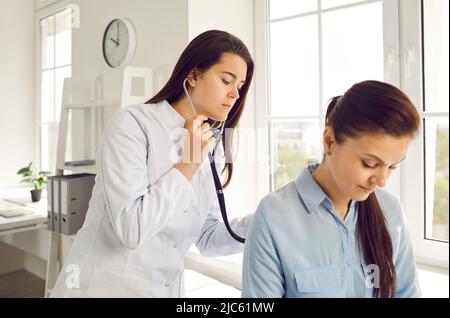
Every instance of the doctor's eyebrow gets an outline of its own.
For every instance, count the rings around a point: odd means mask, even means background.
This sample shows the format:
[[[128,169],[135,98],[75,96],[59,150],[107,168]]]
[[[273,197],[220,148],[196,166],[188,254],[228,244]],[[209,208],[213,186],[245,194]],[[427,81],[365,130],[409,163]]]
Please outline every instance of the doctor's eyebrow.
[[[383,161],[383,160],[376,156],[372,154],[369,154],[365,153],[362,155],[370,157],[374,159],[380,163],[386,165],[387,165],[387,163]],[[402,161],[406,158],[406,156],[402,158],[402,159],[392,165],[396,165]]]
[[[227,71],[224,71],[221,73],[226,74],[227,74],[231,76],[235,79],[237,79],[237,76],[236,75],[232,73]],[[242,79],[241,83],[245,84],[245,81],[243,80]]]

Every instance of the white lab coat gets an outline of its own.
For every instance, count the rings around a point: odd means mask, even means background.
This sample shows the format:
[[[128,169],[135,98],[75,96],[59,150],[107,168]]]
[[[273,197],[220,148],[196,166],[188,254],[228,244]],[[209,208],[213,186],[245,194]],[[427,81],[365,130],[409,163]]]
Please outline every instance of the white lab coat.
[[[61,273],[52,292],[51,297],[183,297],[183,257],[194,242],[203,255],[216,256],[237,253],[243,251],[243,244],[236,241],[230,236],[222,222],[209,162],[207,157],[190,182],[174,166],[173,157],[177,142],[174,137],[184,126],[184,118],[173,109],[171,105],[165,101],[155,104],[147,104],[127,107],[118,111],[103,135],[96,152],[97,176],[84,225],[78,232]],[[241,236],[245,236],[251,216],[240,219],[235,219],[230,222],[231,227]]]

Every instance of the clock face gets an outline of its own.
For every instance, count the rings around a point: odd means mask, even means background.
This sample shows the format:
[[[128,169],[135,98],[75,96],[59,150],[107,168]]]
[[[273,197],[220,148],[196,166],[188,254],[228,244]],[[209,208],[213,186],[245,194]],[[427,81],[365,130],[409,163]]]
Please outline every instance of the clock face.
[[[134,52],[134,47],[135,41],[134,30],[132,26],[128,21],[121,19],[115,19],[109,23],[105,31],[103,39],[103,53],[105,60],[109,66],[115,68],[129,62]]]

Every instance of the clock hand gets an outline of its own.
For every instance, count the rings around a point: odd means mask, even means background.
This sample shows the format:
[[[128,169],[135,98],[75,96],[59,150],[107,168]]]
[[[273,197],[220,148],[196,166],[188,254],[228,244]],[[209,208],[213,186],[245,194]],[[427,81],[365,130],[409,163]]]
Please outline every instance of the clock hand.
[[[118,42],[112,38],[109,39],[112,41],[117,45],[115,46],[119,46],[119,42]]]
[[[120,23],[118,23],[117,26],[117,36],[116,37],[117,45],[119,45],[119,31]]]

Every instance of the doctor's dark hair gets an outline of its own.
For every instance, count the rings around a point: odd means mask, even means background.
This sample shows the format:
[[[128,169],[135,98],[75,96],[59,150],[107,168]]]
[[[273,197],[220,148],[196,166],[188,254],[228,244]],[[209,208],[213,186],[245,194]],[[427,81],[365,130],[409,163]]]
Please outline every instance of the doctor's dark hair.
[[[342,96],[333,97],[328,107],[326,117],[326,125],[332,128],[334,132],[336,143],[340,144],[344,142],[346,138],[355,138],[367,133],[380,133],[395,137],[414,136],[418,130],[420,121],[417,111],[410,99],[399,89],[389,84],[375,81],[365,81],[354,85]],[[358,202],[358,214],[356,232],[360,248],[366,264],[375,264],[379,266],[380,280],[380,287],[373,289],[373,296],[378,298],[395,297],[397,290],[396,282],[397,278],[393,258],[393,249],[390,235],[385,218],[373,191],[365,201]]]
[[[152,98],[146,104],[156,103],[166,100],[171,105],[183,96],[183,82],[192,70],[196,69],[201,72],[205,72],[211,67],[219,62],[223,53],[232,53],[241,57],[247,63],[247,72],[245,82],[239,93],[240,96],[231,110],[225,123],[225,131],[235,128],[239,121],[244,107],[247,93],[253,77],[254,64],[250,54],[245,44],[238,38],[226,32],[217,30],[210,30],[199,35],[191,41],[182,53],[177,63],[169,80],[163,88]],[[232,155],[232,148],[233,134],[226,133],[222,139],[225,156],[225,166],[221,173],[226,172],[226,179],[223,186],[225,188],[231,180],[233,170]]]

